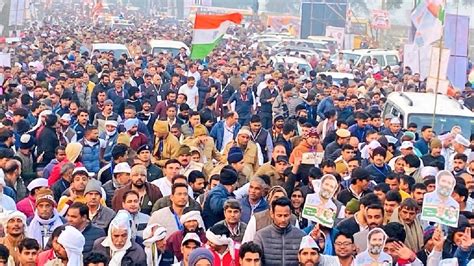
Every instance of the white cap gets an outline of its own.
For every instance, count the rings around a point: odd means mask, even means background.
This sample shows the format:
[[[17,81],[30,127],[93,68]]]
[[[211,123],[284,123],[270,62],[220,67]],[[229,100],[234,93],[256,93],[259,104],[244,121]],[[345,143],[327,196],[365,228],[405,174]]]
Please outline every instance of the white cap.
[[[42,187],[48,187],[48,180],[45,178],[37,178],[33,180],[32,180],[27,187],[28,191],[30,191],[30,192],[37,188]]]
[[[161,240],[165,239],[167,235],[167,231],[166,228],[158,224],[154,223],[150,224],[144,229],[143,234],[143,240],[144,238],[143,244],[146,246],[150,246],[154,243]]]
[[[390,124],[400,124],[401,123],[399,118],[398,117],[394,117],[390,120]]]
[[[83,172],[87,173],[88,176],[94,176],[94,173],[87,172],[89,171],[84,167],[76,167],[73,171],[72,175],[73,175],[78,172]]]
[[[237,135],[239,135],[244,134],[249,136],[250,137],[252,136],[251,132],[245,127],[243,128],[242,128],[239,130]]]
[[[428,176],[436,176],[438,171],[437,168],[430,166],[424,166],[422,169],[421,167],[420,176],[423,179],[427,177]]]
[[[466,147],[469,147],[470,146],[470,142],[460,134],[457,134],[454,139],[454,141]]]
[[[410,141],[403,141],[400,147],[400,149],[409,149],[409,148],[413,149],[414,147],[412,142]]]
[[[66,121],[71,121],[71,117],[70,114],[66,113],[62,115],[60,119]]]
[[[119,173],[131,173],[131,169],[128,163],[124,162],[117,164],[114,168],[113,172],[114,174]]]
[[[387,139],[388,143],[395,144],[398,142],[398,139],[390,135],[385,135],[386,139]]]
[[[319,247],[312,237],[308,235],[307,235],[303,237],[300,244],[299,250],[306,249],[306,248],[313,249],[318,249],[319,251]]]
[[[117,127],[118,126],[118,122],[115,120],[106,120],[105,122],[105,126],[110,125]]]
[[[201,246],[202,244],[202,243],[199,237],[196,233],[186,233],[186,234],[183,239],[181,243],[181,245],[182,245],[187,242],[187,241],[192,240],[200,244],[198,245]]]

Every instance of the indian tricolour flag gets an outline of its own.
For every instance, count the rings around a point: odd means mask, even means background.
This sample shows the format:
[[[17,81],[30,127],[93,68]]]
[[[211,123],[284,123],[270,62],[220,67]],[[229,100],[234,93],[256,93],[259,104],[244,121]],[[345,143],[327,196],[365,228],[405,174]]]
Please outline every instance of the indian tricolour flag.
[[[216,15],[207,15],[197,14],[195,19],[194,30],[192,45],[191,58],[194,59],[203,59],[217,46],[230,25],[233,23],[240,24],[243,18],[241,14],[237,13],[230,13],[232,14]]]

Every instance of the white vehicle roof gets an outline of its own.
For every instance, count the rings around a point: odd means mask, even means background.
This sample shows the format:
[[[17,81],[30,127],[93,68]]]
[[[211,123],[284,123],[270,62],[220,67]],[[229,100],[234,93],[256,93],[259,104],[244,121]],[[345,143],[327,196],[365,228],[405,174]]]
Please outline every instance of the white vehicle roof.
[[[285,56],[274,56],[270,58],[273,59],[274,59],[276,63],[284,63],[284,62],[292,64],[296,63],[297,64],[310,64],[304,59],[299,57]]]
[[[328,76],[332,76],[333,79],[337,79],[337,80],[345,78],[349,78],[347,79],[352,80],[354,79],[354,75],[350,73],[336,72],[321,72],[317,74],[320,75],[322,74]]]
[[[97,49],[101,51],[105,51],[116,50],[125,49],[128,51],[127,47],[123,44],[113,43],[93,43],[93,50]]]
[[[376,49],[355,49],[353,50],[340,50],[339,52],[351,54],[363,55],[378,54],[393,54],[398,55],[398,51],[394,50]]]
[[[151,40],[149,43],[151,47],[164,47],[180,49],[180,48],[184,47],[188,50],[189,50],[188,46],[184,43],[180,41],[168,40]]]
[[[399,107],[408,113],[425,114],[432,114],[434,110],[435,94],[429,93],[405,92],[401,93],[397,92],[394,92],[388,95],[387,100],[391,102],[395,105]],[[445,95],[438,94],[437,99],[436,114],[441,115],[448,115],[461,116],[474,117],[474,113],[455,100]]]

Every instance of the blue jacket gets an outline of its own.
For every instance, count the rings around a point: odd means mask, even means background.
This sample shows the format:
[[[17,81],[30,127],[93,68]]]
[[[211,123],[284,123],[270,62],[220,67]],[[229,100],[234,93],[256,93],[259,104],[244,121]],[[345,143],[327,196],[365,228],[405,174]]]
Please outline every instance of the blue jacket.
[[[375,164],[370,164],[364,169],[368,171],[371,177],[377,184],[385,182],[386,177],[392,172],[392,171],[389,165],[385,164],[384,165],[383,169],[381,170],[374,165]]]
[[[241,208],[241,216],[240,220],[245,223],[248,223],[252,215],[259,212],[266,210],[269,206],[267,202],[263,197],[253,211],[247,196],[240,200]]]
[[[317,113],[320,118],[321,116],[321,119],[325,119],[324,113],[332,109],[336,109],[335,108],[332,98],[329,96],[325,98],[319,103],[319,104],[317,108]]]
[[[210,191],[205,201],[203,210],[202,214],[205,225],[206,228],[210,228],[219,221],[224,220],[224,213],[223,208],[225,201],[230,198],[234,198],[233,193],[229,193],[227,189],[221,184],[219,184]]]
[[[83,162],[85,168],[90,172],[94,173],[98,173],[100,169],[100,160],[99,156],[100,152],[100,141],[95,144],[94,146],[90,146],[85,143],[85,141],[81,141],[82,146],[83,144],[82,155],[82,164]]]
[[[221,120],[213,126],[212,130],[211,128],[210,136],[214,138],[216,145],[216,147],[219,151],[222,150],[223,141],[224,135],[224,126],[225,120]],[[239,130],[240,130],[241,125],[237,122],[234,127],[233,138],[235,139]]]
[[[358,137],[359,142],[365,142],[365,137],[368,130],[372,129],[372,127],[367,125],[363,128],[361,128],[356,124],[353,125],[348,128],[349,132],[350,130],[351,136]]]

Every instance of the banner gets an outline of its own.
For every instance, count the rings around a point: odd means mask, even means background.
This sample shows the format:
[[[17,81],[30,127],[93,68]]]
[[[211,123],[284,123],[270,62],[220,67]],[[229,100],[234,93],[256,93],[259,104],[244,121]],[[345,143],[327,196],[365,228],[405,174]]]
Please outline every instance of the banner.
[[[371,24],[372,28],[377,29],[390,29],[391,27],[390,19],[389,18],[389,12],[386,10],[372,10],[371,13]]]

